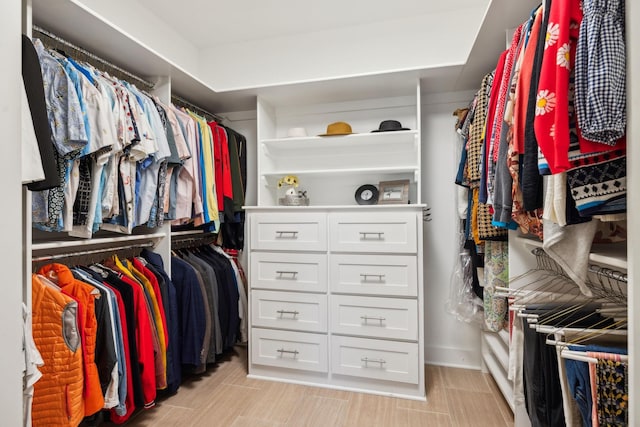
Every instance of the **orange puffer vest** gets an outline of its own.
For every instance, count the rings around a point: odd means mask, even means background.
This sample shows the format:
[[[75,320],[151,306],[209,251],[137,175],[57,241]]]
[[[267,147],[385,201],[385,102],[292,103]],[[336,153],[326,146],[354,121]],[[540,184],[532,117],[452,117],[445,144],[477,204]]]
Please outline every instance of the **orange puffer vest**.
[[[77,325],[77,302],[41,281],[37,276],[32,275],[32,284],[33,339],[44,361],[44,365],[38,369],[43,373],[41,379],[35,383],[32,410],[32,423],[34,427],[43,426],[77,426],[82,420],[84,416],[82,353]]]
[[[97,322],[95,314],[95,300],[100,294],[90,285],[74,278],[73,273],[63,264],[54,263],[42,267],[38,273],[46,277],[62,288],[62,292],[70,296],[78,302],[78,325],[82,344],[84,375],[84,389],[83,394],[84,400],[85,416],[92,415],[104,407],[104,398],[101,387],[97,366],[95,362],[95,354],[97,334]]]

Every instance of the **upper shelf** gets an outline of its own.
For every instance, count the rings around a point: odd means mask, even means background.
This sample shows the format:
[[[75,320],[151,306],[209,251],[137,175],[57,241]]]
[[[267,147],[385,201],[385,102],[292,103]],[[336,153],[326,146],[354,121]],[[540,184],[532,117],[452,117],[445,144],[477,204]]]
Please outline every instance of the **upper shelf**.
[[[102,17],[76,0],[32,0],[32,13],[33,23],[95,54],[108,61],[144,78],[151,79],[158,76],[170,76],[172,92],[205,109],[216,112],[220,111],[247,110],[255,108],[255,96],[250,94],[235,94],[232,101],[228,96],[217,93],[199,78]],[[234,102],[234,107],[230,107],[230,102]]]
[[[325,177],[328,175],[342,176],[364,174],[376,174],[380,175],[389,174],[413,174],[419,170],[418,166],[407,165],[405,166],[375,167],[362,167],[314,169],[283,169],[279,171],[267,172],[262,174],[265,178],[278,179],[284,174],[295,175],[299,177]]]
[[[367,173],[371,172],[390,173],[412,172],[420,169],[419,140],[418,131],[399,131],[397,132],[355,134],[343,136],[272,139],[262,140],[259,146],[259,163],[260,175],[276,175],[284,173],[311,174],[334,173]]]
[[[248,87],[228,88],[223,91],[217,90],[214,82],[203,80],[205,69],[187,67],[165,56],[93,10],[80,0],[31,0],[33,23],[53,32],[113,63],[143,77],[171,76],[174,93],[201,107],[214,112],[248,111],[255,109],[255,100],[258,95],[276,104],[296,105],[310,99],[320,102],[336,101],[336,97],[342,96],[346,99],[367,99],[373,97],[383,98],[403,93],[410,96],[415,80],[421,80],[423,93],[439,93],[477,88],[483,75],[490,71],[505,43],[505,29],[514,27],[526,19],[537,0],[492,0],[465,63],[444,63],[425,68],[385,71],[351,75],[308,81],[295,81],[259,87]]]
[[[384,144],[398,142],[415,142],[419,133],[415,130],[408,130],[406,131],[383,132],[361,133],[356,133],[348,135],[336,136],[317,136],[263,139],[261,142],[270,147],[287,149],[290,148],[297,148],[304,144],[309,147],[320,145],[326,148],[340,148],[347,144],[352,144],[356,143],[363,144]]]

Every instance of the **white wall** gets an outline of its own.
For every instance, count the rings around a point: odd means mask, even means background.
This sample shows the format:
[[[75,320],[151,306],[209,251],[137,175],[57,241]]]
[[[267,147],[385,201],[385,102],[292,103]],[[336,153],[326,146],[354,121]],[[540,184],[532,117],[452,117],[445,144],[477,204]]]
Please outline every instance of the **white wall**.
[[[250,206],[257,206],[257,189],[255,184],[257,181],[257,124],[256,111],[250,111],[226,113],[219,114],[226,119],[223,124],[230,127],[245,137],[247,141],[247,154],[247,185],[245,199],[245,205]],[[245,250],[239,256],[240,261],[247,272],[248,268],[247,250]],[[245,240],[245,249],[249,243]],[[248,235],[245,227],[245,236]]]
[[[463,64],[466,60],[487,6],[483,3],[481,7],[460,10],[455,13],[441,13],[388,21],[384,23],[367,24],[289,36],[220,45],[214,48],[202,50],[200,68],[203,79],[218,91],[224,91],[274,85],[286,83],[332,79],[350,76]],[[233,57],[233,62],[223,59]]]
[[[2,288],[0,300],[0,319],[2,343],[0,354],[0,413],[2,417],[0,424],[8,426],[18,426],[22,424],[22,365],[21,361],[22,335],[21,306],[23,285],[21,268],[23,251],[18,247],[22,241],[22,201],[20,175],[21,142],[20,126],[21,40],[22,5],[20,0],[3,0],[0,22],[0,51],[3,57],[0,66],[0,128],[3,134],[2,155],[11,161],[5,161],[0,169],[0,179],[2,190],[3,209],[0,209],[0,226],[3,243],[0,247],[0,268],[2,272]]]
[[[255,183],[257,182],[257,161],[256,157],[257,149],[257,127],[256,110],[250,111],[227,113],[219,114],[226,119],[223,124],[228,126],[244,136],[247,140],[247,182],[248,184],[246,189],[245,204],[249,206],[256,206],[257,202],[257,191]]]
[[[481,366],[480,351],[480,332],[479,325],[460,322],[445,310],[445,304],[449,296],[450,281],[458,251],[457,240],[456,186],[454,182],[459,158],[457,135],[454,130],[455,118],[451,113],[458,108],[465,107],[474,94],[467,92],[463,93],[459,92],[434,96],[423,96],[422,111],[422,200],[431,207],[431,222],[426,222],[424,227],[425,317],[425,361],[432,364],[476,368]]]

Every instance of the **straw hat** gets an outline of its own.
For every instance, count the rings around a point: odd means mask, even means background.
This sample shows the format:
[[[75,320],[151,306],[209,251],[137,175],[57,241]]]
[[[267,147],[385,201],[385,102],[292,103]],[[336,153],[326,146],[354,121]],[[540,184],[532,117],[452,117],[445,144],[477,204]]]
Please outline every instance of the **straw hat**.
[[[333,136],[346,135],[353,134],[351,126],[345,122],[336,122],[328,125],[327,128],[326,133],[317,136]]]

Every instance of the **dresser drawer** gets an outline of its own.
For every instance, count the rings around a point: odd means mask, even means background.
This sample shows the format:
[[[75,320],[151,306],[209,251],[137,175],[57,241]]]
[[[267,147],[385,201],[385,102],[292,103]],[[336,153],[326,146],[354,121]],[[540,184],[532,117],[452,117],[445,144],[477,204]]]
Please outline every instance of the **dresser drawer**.
[[[257,364],[288,368],[320,372],[327,372],[328,368],[327,335],[283,331],[253,328],[251,332],[251,343],[250,347],[252,363]]]
[[[413,299],[400,299],[376,297],[365,297],[345,295],[331,295],[331,329],[333,333],[349,335],[356,335],[380,338],[418,340],[418,324],[417,301]]]
[[[322,292],[327,292],[327,258],[325,254],[305,253],[284,253],[252,252],[251,257],[251,288],[259,288],[291,291]]]
[[[330,280],[332,292],[359,294],[402,296],[417,296],[417,260],[415,256],[403,255],[371,255],[331,254],[330,259]]]
[[[252,250],[292,250],[315,251],[326,251],[327,247],[326,240],[326,214],[314,213],[297,212],[299,213],[262,213],[250,214],[250,222],[251,246]]]
[[[319,294],[310,294],[287,292],[251,290],[251,310],[252,326],[258,326],[282,329],[289,329],[314,332],[327,332],[327,296]]]
[[[415,214],[410,212],[372,212],[359,214],[351,213],[335,213],[329,215],[330,241],[330,251],[360,252],[417,253],[417,218]]]
[[[336,374],[369,378],[415,384],[419,384],[419,358],[418,343],[409,343],[336,336],[332,336],[331,341],[332,355],[331,360],[332,372]]]

